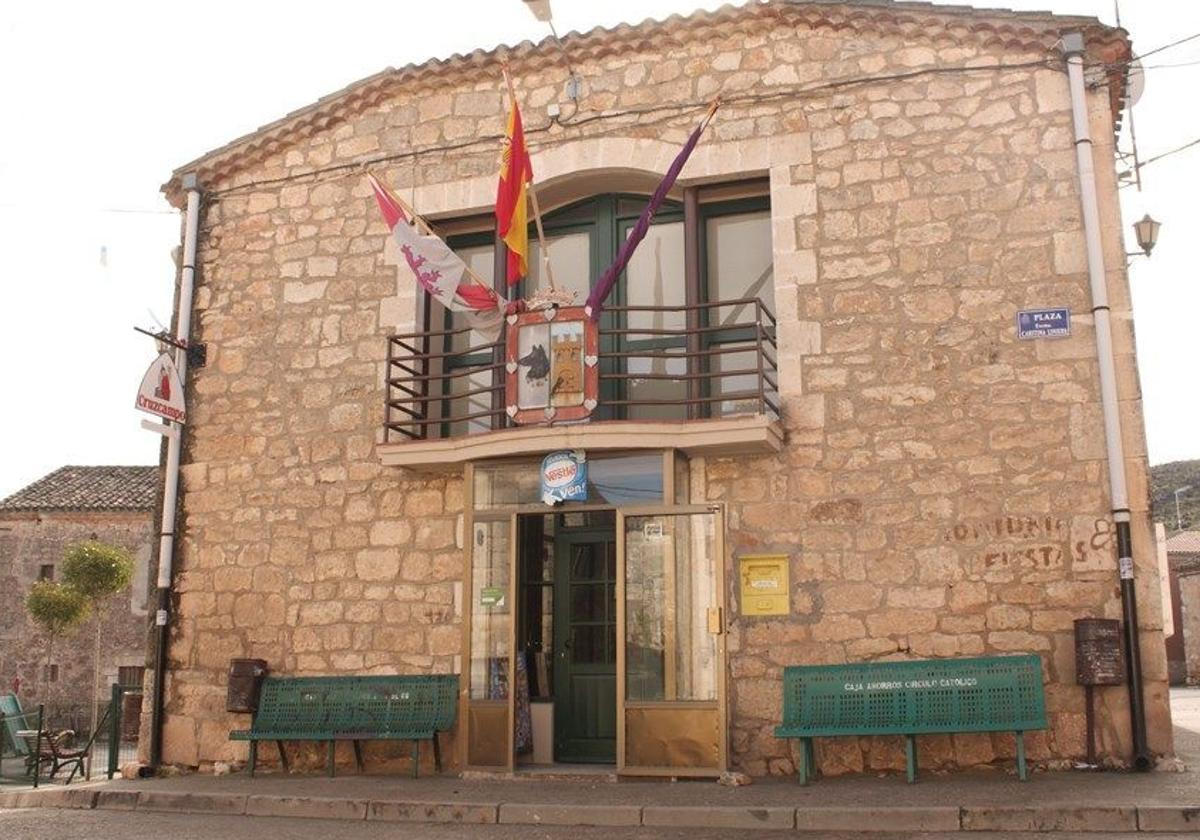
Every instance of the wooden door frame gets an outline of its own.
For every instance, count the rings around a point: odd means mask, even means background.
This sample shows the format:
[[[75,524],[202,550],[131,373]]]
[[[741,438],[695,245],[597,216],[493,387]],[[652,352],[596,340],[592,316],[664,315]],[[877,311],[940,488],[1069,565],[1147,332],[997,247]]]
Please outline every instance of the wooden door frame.
[[[727,771],[729,750],[727,653],[728,604],[725,584],[728,565],[725,553],[725,506],[720,503],[678,505],[667,504],[620,507],[617,511],[617,774],[632,776],[715,776]],[[714,551],[716,563],[714,574],[715,599],[720,613],[721,629],[717,634],[715,670],[716,678],[718,725],[718,766],[714,768],[642,767],[628,768],[626,761],[626,574],[625,519],[629,516],[668,516],[693,515],[700,513],[714,515]],[[668,701],[638,704],[663,708],[707,708],[712,701]]]

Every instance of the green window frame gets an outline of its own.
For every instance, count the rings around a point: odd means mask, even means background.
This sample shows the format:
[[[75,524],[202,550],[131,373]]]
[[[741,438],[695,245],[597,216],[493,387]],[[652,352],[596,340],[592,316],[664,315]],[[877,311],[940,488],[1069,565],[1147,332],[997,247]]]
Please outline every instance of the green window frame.
[[[621,274],[601,317],[601,369],[600,404],[593,416],[595,420],[624,419],[631,415],[627,381],[603,376],[619,372],[629,359],[648,354],[702,352],[755,341],[752,327],[710,330],[712,320],[704,308],[686,316],[689,323],[705,328],[698,340],[653,333],[652,328],[630,327],[624,313],[612,310],[626,305],[629,299],[627,275]],[[592,196],[558,208],[543,218],[543,229],[548,239],[578,233],[588,235],[588,289],[595,284],[644,208],[647,196],[614,193]],[[712,302],[708,258],[708,228],[710,220],[749,213],[770,212],[770,199],[765,193],[754,197],[705,202],[702,193],[694,188],[686,191],[684,202],[666,201],[651,225],[684,224],[685,271],[682,279],[683,305]],[[490,230],[447,237],[448,244],[455,249],[493,247],[494,287],[510,299],[525,297],[534,291],[528,277],[514,287],[506,287],[503,272],[504,247]],[[720,401],[681,407],[679,419],[719,416]],[[689,396],[712,396],[713,380],[708,376],[682,380]],[[446,358],[447,370],[494,361],[485,352]],[[711,372],[710,354],[691,358],[685,367],[686,376]],[[472,431],[469,421],[443,422],[441,437],[457,437]],[[771,287],[758,294],[773,316],[773,270],[758,281]],[[442,329],[460,328],[464,324],[446,309],[442,319]],[[539,261],[536,231],[530,224],[531,264]],[[508,426],[508,419],[502,415],[491,422],[492,429]],[[504,385],[503,370],[494,373],[493,387]],[[452,336],[446,336],[441,351],[452,350]],[[442,416],[446,417],[452,403],[447,398],[442,405]],[[558,286],[571,285],[565,277],[557,276]],[[442,394],[449,398],[451,386],[447,380]],[[753,317],[739,312],[740,321]],[[531,274],[541,267],[531,265]]]

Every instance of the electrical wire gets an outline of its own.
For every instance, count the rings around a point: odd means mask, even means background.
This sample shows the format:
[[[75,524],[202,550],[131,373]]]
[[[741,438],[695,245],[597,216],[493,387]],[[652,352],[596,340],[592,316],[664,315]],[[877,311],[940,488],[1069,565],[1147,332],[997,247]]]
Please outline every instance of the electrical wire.
[[[1146,52],[1130,59],[1128,63],[1136,62],[1153,55],[1200,38],[1200,33],[1195,33],[1173,42]]]
[[[843,78],[825,82],[794,86],[784,86],[766,93],[741,93],[722,96],[721,101],[724,105],[755,104],[782,99],[814,99],[825,93],[859,86],[879,83],[886,84],[929,76],[1002,72],[1039,67],[1059,67],[1054,60],[1047,58],[1019,63],[923,68],[900,73]],[[453,143],[427,146],[355,161],[316,168],[303,173],[259,180],[208,192],[209,200],[271,186],[303,180],[324,180],[320,176],[338,173],[357,172],[370,167],[437,153],[451,152],[499,143],[505,137],[502,132]],[[608,133],[653,125],[686,113],[709,108],[711,101],[692,101],[600,112],[566,121],[551,120],[542,125],[525,129],[526,137],[548,134],[556,127],[572,129],[593,123],[631,117],[640,119],[616,126]],[[530,148],[542,148],[555,145],[568,139],[530,143]],[[655,114],[663,115],[657,120],[645,121],[639,118]]]
[[[1200,145],[1200,137],[1168,151],[1142,161],[1136,166],[1122,172],[1119,177],[1132,174],[1135,170],[1139,170],[1150,164],[1189,149]]]

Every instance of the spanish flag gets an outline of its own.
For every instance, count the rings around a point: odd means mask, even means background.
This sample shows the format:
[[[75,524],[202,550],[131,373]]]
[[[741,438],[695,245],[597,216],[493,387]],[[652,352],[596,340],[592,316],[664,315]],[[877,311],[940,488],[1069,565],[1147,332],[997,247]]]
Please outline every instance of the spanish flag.
[[[520,112],[514,97],[508,120],[499,176],[495,211],[498,233],[508,247],[507,270],[507,284],[514,285],[527,275],[529,251],[527,205],[527,184],[534,179],[524,136]]]

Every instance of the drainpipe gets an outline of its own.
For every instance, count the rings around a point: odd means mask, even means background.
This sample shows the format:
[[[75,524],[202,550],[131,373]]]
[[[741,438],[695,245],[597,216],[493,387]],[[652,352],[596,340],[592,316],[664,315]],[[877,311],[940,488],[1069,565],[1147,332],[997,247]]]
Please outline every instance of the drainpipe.
[[[176,423],[175,434],[167,436],[167,453],[160,536],[157,584],[157,609],[155,617],[156,637],[151,729],[150,770],[155,772],[162,762],[162,739],[168,636],[173,570],[174,535],[178,495],[179,473],[183,426]],[[193,299],[200,204],[200,193],[196,175],[183,175],[182,184],[187,196],[181,280],[177,312],[175,340],[184,347],[176,348],[174,360],[186,392],[188,359],[187,355]]]
[[[1139,635],[1127,486],[1106,281],[1106,270],[1102,248],[1093,149],[1087,107],[1083,68],[1085,45],[1082,33],[1066,33],[1062,39],[1062,50],[1066,59],[1074,126],[1083,220],[1096,340],[1112,511],[1116,534],[1133,750],[1132,764],[1138,770],[1148,770],[1154,762],[1147,746]]]

